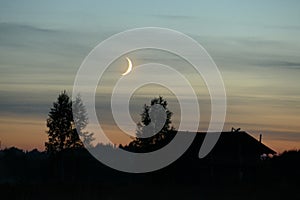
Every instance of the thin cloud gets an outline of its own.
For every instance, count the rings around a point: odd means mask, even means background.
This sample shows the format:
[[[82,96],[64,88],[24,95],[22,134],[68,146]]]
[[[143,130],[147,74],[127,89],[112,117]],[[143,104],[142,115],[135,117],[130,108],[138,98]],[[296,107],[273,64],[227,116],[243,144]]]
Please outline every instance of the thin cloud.
[[[59,30],[51,29],[44,28],[31,25],[24,24],[12,23],[4,22],[0,22],[0,27],[2,35],[4,33],[5,33],[13,31],[32,31],[37,32],[52,33],[59,32]]]
[[[289,43],[279,40],[270,39],[261,37],[245,37],[207,36],[195,35],[191,34],[192,37],[203,43],[208,50],[210,50],[217,62],[220,57],[223,65],[228,62],[230,65],[234,64],[238,66],[246,66],[269,67],[289,69],[300,69],[300,60],[296,54],[291,54],[288,52],[295,52],[298,50],[298,46],[295,44]],[[284,49],[284,54],[282,54],[282,49]]]
[[[264,28],[277,29],[285,30],[289,30],[300,31],[300,26],[294,25],[266,25],[268,26],[264,26]]]
[[[182,15],[169,15],[159,14],[157,15],[151,15],[153,16],[161,19],[176,20],[188,20],[195,19],[195,17],[194,16]]]
[[[41,44],[47,43],[47,39],[56,37],[62,32],[58,30],[47,29],[35,26],[23,24],[11,23],[4,22],[0,23],[0,42],[1,46],[12,47],[19,48],[34,47],[34,44],[36,44],[43,43]]]
[[[300,69],[300,62],[285,61],[275,60],[268,60],[270,61],[266,61],[259,63],[262,64],[265,66],[281,67],[286,67],[296,69]]]
[[[291,69],[296,70],[300,69],[300,62],[294,61],[296,62],[291,61],[281,60],[276,59],[276,55],[273,56],[273,58],[268,57],[264,57],[262,54],[260,58],[252,59],[246,59],[248,58],[243,59],[243,64],[249,65],[252,66],[266,67],[275,68]]]

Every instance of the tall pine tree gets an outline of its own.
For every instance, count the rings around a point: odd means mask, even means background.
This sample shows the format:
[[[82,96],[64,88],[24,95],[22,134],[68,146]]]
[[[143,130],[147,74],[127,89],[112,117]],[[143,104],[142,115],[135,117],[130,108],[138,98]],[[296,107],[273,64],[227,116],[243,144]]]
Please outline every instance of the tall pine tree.
[[[82,131],[87,125],[88,121],[85,108],[81,101],[80,97],[77,97],[75,101],[73,102],[66,92],[64,91],[58,95],[57,101],[53,103],[53,106],[50,111],[47,119],[47,123],[48,131],[47,130],[48,138],[48,142],[45,143],[46,151],[52,153],[58,152],[66,149],[75,148],[79,148],[83,147],[83,142],[80,140],[79,135],[82,136],[84,142],[86,143],[92,141],[92,133],[82,132]],[[73,118],[72,103],[75,115]],[[74,118],[76,121],[76,128],[75,125]]]

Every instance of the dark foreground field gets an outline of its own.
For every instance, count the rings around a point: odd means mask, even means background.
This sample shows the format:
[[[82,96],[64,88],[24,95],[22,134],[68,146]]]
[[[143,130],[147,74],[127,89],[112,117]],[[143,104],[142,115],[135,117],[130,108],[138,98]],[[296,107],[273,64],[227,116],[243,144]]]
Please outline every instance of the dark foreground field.
[[[15,148],[0,151],[0,199],[15,199],[19,200],[31,199],[35,200],[46,199],[70,199],[74,200],[113,199],[205,199],[252,199],[300,199],[300,151],[291,151],[266,159],[248,162],[244,160],[237,162],[227,162],[209,157],[205,159],[193,159],[189,156],[184,156],[165,168],[154,172],[142,174],[133,174],[116,171],[102,164],[95,159],[85,149],[75,150],[68,150],[55,155],[49,155],[44,152],[33,151],[25,152]]]
[[[299,185],[289,185],[282,183],[283,184],[263,185],[211,185],[207,186],[191,185],[163,185],[159,184],[147,185],[138,185],[134,184],[122,185],[109,185],[85,184],[18,184],[14,185],[6,184],[2,184],[0,188],[1,195],[1,199],[29,199],[38,200],[42,199],[46,200],[59,199],[90,200],[109,199],[144,199],[148,200],[165,199],[183,199],[187,200],[192,199],[201,199],[205,200],[214,199],[229,199],[233,200],[238,199],[250,200],[257,199],[276,199],[280,200],[285,199],[300,199],[300,194]]]

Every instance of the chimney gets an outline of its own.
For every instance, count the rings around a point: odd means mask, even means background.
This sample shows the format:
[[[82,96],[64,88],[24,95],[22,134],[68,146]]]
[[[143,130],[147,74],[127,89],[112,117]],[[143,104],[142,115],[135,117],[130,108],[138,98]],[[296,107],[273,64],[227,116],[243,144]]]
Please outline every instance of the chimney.
[[[262,140],[262,134],[260,134],[259,137],[259,141],[261,144]]]

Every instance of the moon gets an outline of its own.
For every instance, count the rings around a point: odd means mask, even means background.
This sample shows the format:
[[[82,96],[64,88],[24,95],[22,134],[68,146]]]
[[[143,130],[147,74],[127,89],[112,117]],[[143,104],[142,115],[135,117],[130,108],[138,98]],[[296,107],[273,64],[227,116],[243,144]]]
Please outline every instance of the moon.
[[[131,60],[127,57],[126,58],[128,62],[128,67],[126,71],[122,74],[124,76],[131,72],[132,70],[132,64]]]

